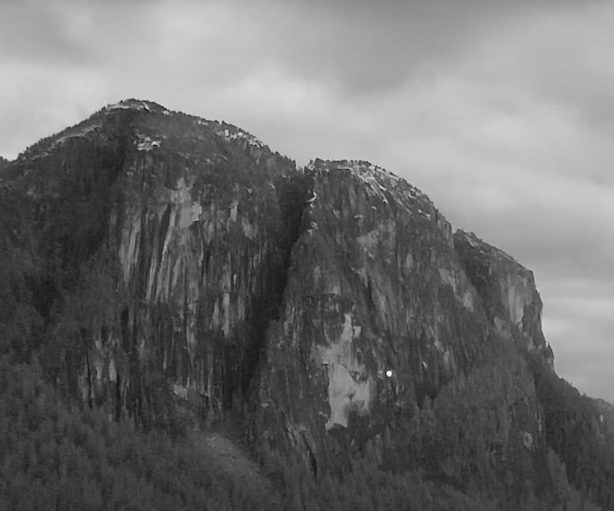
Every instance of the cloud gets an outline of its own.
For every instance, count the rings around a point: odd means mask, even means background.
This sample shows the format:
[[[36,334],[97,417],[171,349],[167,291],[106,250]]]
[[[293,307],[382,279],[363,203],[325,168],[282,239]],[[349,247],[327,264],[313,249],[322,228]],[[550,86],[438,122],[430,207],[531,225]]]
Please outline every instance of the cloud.
[[[368,95],[385,93],[426,72],[447,67],[479,45],[489,33],[520,20],[524,23],[551,8],[551,2],[541,1],[508,2],[501,0],[438,0],[402,2],[387,0],[378,2],[347,0],[329,2],[320,0],[313,2],[267,2],[272,7],[269,15],[280,22],[266,27],[273,35],[274,45],[268,47],[268,52],[277,53],[285,69],[306,80],[326,81],[345,95]],[[574,4],[572,0],[558,1],[558,9],[565,9]],[[288,44],[278,44],[281,39]]]
[[[0,48],[4,49],[0,54],[0,62],[12,61],[24,63],[43,60],[56,65],[72,65],[86,62],[86,53],[83,47],[72,37],[64,16],[48,3],[42,3],[9,1],[3,3],[0,9]]]
[[[611,364],[607,362],[612,358],[612,333],[614,329],[614,319],[612,315],[614,308],[614,299],[611,280],[600,285],[593,280],[563,279],[551,283],[553,293],[545,304],[545,310],[544,331],[547,337],[554,345],[565,342],[567,349],[555,351],[555,366],[558,372],[586,393],[595,397],[601,397],[612,401],[613,385]]]
[[[481,80],[494,81],[505,87],[529,91],[542,102],[557,103],[575,111],[583,120],[600,128],[612,128],[614,110],[612,106],[613,93],[610,85],[614,77],[614,66],[611,61],[609,49],[614,41],[614,35],[611,30],[611,22],[614,15],[614,7],[611,3],[603,1],[584,3],[562,9],[550,9],[545,16],[527,18],[522,26],[508,26],[507,31],[497,33],[499,37],[495,44],[498,50],[498,59],[483,58],[491,53],[493,46],[484,44],[479,52],[475,53],[473,67]],[[522,29],[522,38],[518,32]]]

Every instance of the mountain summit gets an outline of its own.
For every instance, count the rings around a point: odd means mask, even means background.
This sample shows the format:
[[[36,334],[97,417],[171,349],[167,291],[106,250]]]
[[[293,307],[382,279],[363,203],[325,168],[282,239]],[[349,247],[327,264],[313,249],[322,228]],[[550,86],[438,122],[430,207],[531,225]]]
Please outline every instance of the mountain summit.
[[[315,159],[303,170],[250,134],[232,125],[171,111],[153,102],[130,99],[102,108],[85,121],[33,145],[12,162],[4,162],[0,184],[0,260],[5,286],[0,292],[0,343],[11,363],[35,367],[58,400],[84,410],[102,410],[110,422],[135,424],[138,432],[163,431],[185,440],[187,424],[210,440],[191,440],[207,453],[222,445],[214,460],[239,451],[256,459],[277,497],[262,508],[313,509],[596,509],[614,506],[614,446],[600,408],[555,375],[552,354],[541,329],[542,303],[531,271],[472,233],[455,231],[426,195],[403,179],[367,161]],[[240,470],[222,461],[226,478],[258,472],[258,465],[245,461]],[[179,500],[212,507],[212,501],[183,498]],[[227,509],[243,509],[237,501]]]

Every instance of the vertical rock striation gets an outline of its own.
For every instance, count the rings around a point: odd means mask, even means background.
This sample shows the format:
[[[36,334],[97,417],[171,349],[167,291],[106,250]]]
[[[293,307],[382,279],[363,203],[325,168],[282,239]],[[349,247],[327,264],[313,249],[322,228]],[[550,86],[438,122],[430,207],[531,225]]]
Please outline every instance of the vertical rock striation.
[[[111,399],[119,416],[124,409],[144,421],[161,420],[166,411],[159,398],[167,388],[215,416],[231,404],[233,397],[245,393],[258,359],[268,318],[276,314],[285,282],[285,270],[298,215],[286,211],[290,200],[300,208],[300,177],[291,183],[286,176],[297,173],[293,162],[270,151],[261,141],[236,127],[169,111],[154,103],[130,100],[106,107],[86,121],[28,149],[11,169],[10,190],[21,189],[30,204],[24,226],[32,220],[37,232],[37,250],[46,255],[52,290],[47,307],[65,320],[57,336],[78,338],[78,355],[65,367],[68,377],[88,401]],[[86,302],[94,302],[89,315],[83,310]],[[109,299],[103,304],[99,299],[106,294]]]
[[[398,412],[421,407],[425,398],[434,399],[443,385],[468,372],[491,348],[491,340],[496,334],[487,320],[481,297],[473,285],[457,252],[450,225],[424,194],[393,174],[363,161],[316,161],[306,170],[312,181],[308,208],[304,214],[300,237],[294,247],[281,318],[270,330],[267,345],[267,362],[263,364],[260,391],[263,424],[277,424],[281,410],[293,444],[319,444],[321,454],[331,438],[343,431],[364,440],[380,433]]]

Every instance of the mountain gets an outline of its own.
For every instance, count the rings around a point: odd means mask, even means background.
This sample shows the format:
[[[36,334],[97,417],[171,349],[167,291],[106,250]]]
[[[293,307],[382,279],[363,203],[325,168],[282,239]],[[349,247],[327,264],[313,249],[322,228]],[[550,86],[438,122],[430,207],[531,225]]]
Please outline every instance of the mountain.
[[[42,504],[53,487],[64,508],[105,507],[259,509],[611,509],[614,505],[614,455],[599,407],[554,374],[553,354],[541,330],[542,305],[531,270],[470,232],[454,231],[427,196],[401,178],[369,162],[315,160],[303,169],[236,126],[167,110],[154,102],[131,99],[103,108],[79,124],[33,145],[3,167],[0,177],[0,269],[0,345],[6,370],[1,401],[32,411],[37,420],[2,409],[0,416],[32,460],[60,457],[69,443],[77,466],[107,468],[67,471],[60,460],[38,475],[33,464],[19,465],[22,455],[5,455],[3,479],[38,488]],[[54,455],[41,451],[44,423],[64,432]],[[139,446],[124,464],[113,457],[118,441]],[[3,486],[9,508],[20,504],[21,486],[12,483]],[[163,473],[153,467],[152,448],[168,466]],[[74,429],[57,425],[62,416]],[[136,493],[151,498],[130,502]]]

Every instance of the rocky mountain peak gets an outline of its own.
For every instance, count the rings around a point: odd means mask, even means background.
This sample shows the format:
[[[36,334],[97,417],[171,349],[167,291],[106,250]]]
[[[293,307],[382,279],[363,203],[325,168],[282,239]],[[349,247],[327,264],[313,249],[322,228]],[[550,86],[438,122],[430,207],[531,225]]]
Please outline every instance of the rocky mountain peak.
[[[161,105],[151,101],[131,98],[129,99],[125,99],[118,102],[106,105],[103,109],[104,111],[108,112],[116,110],[126,110],[131,109],[139,111],[157,112],[159,113],[170,114],[170,111]]]
[[[348,175],[366,185],[371,193],[381,196],[383,192],[391,194],[396,194],[401,203],[405,202],[402,198],[403,194],[408,199],[418,199],[432,204],[429,198],[417,188],[408,183],[406,180],[387,170],[368,161],[360,160],[327,160],[317,159],[312,161],[307,165],[306,169],[315,173],[324,174],[331,172],[335,172]]]
[[[195,125],[203,127],[212,127],[214,134],[224,140],[229,142],[238,141],[243,141],[249,144],[260,148],[264,147],[264,143],[251,134],[235,126],[224,121],[214,121],[205,119],[200,117],[172,111],[157,103],[150,101],[131,98],[123,100],[106,106],[99,112],[108,113],[123,111],[145,112],[185,119],[190,119]]]
[[[452,232],[450,224],[424,193],[401,177],[383,168],[363,160],[327,160],[315,159],[306,168],[306,172],[314,176],[322,188],[322,193],[327,194],[330,205],[338,209],[340,214],[353,216],[361,219],[360,224],[365,227],[383,220],[384,217],[398,221],[409,222],[409,216],[425,225],[434,225],[451,247],[452,243]],[[319,193],[317,184],[314,188],[316,197]],[[331,190],[336,190],[336,196],[331,196]]]

